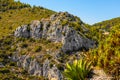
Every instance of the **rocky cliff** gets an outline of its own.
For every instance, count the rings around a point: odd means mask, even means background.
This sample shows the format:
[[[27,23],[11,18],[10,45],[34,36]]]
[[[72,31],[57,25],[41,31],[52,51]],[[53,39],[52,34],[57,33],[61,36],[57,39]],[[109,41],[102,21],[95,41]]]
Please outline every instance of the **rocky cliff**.
[[[44,38],[53,42],[61,42],[63,45],[61,49],[64,53],[68,53],[69,52],[81,50],[83,49],[88,50],[89,48],[93,48],[95,43],[95,42],[91,40],[84,36],[84,31],[87,31],[83,28],[85,27],[83,22],[78,18],[66,12],[65,13],[61,12],[59,13],[57,13],[51,16],[51,17],[47,19],[43,19],[40,21],[36,21],[38,20],[33,21],[30,25],[23,25],[17,28],[14,35],[17,37],[19,37],[30,38],[30,37],[35,39]],[[81,31],[83,32],[80,32]]]
[[[64,60],[63,62],[60,60],[59,59],[63,57],[61,54],[62,53],[72,53],[77,51],[88,50],[89,48],[93,48],[95,46],[95,42],[88,38],[84,35],[88,30],[85,26],[85,24],[77,17],[70,14],[66,12],[60,12],[53,15],[49,18],[45,19],[40,20],[42,21],[35,20],[31,22],[31,23],[27,25],[23,25],[19,27],[15,30],[14,36],[18,38],[27,38],[27,39],[31,38],[36,40],[39,39],[45,39],[50,41],[53,43],[61,43],[62,45],[58,50],[57,52],[50,52],[50,54],[49,55],[53,57],[49,59],[47,58],[44,60],[39,60],[41,59],[45,56],[40,53],[38,55],[34,55],[34,58],[32,58],[30,54],[28,54],[19,56],[18,57],[19,53],[15,53],[17,54],[12,57],[13,61],[17,61],[17,65],[25,69],[29,74],[34,75],[47,77],[50,80],[54,79],[57,80],[63,80],[63,76],[61,73],[61,72],[56,65],[62,63],[64,63]],[[55,62],[57,63],[53,63],[53,59]],[[20,52],[20,50],[17,51]],[[52,62],[52,67],[51,65]],[[47,54],[46,52],[45,54]],[[64,68],[63,66],[62,68]]]

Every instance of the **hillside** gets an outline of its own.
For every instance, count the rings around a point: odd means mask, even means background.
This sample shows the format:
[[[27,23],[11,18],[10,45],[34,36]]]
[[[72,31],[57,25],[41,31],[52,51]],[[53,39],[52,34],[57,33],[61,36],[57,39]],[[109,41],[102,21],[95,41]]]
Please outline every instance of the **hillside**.
[[[98,42],[107,38],[109,36],[106,36],[110,34],[109,33],[112,29],[114,26],[118,26],[120,23],[120,18],[118,17],[116,18],[115,18],[108,20],[97,23],[92,25],[88,27],[91,32],[92,33],[88,33],[90,34],[89,37],[97,41]]]
[[[108,20],[94,24],[93,26],[100,27],[105,29],[108,30],[112,27],[117,25],[120,24],[120,17],[116,17],[118,18],[114,18],[110,20]]]
[[[32,20],[39,20],[43,18],[47,18],[48,17],[54,13],[55,13],[54,11],[46,9],[47,8],[33,6],[32,8],[29,4],[25,4],[18,1],[19,2],[15,2],[14,0],[0,0],[0,47],[1,45],[0,50],[0,67],[4,66],[4,67],[0,69],[0,78],[3,80],[10,79],[14,80],[12,79],[18,80],[29,79],[33,80],[34,79],[39,79],[43,77],[33,77],[27,74],[25,70],[16,66],[16,63],[12,62],[8,57],[15,52],[12,52],[16,49],[14,46],[12,49],[10,44],[11,44],[15,46],[16,44],[11,43],[13,41],[14,43],[13,37],[12,37],[8,35],[13,34],[14,31],[19,25],[26,24],[30,23]],[[18,78],[18,73],[21,74]],[[15,69],[15,71],[13,70],[11,69]]]
[[[91,34],[93,37],[93,39],[97,40],[99,44],[98,43],[98,48],[90,50],[91,51],[87,52],[87,57],[85,58],[89,58],[90,61],[93,61],[93,64],[98,66],[104,69],[106,73],[107,72],[109,74],[111,74],[114,78],[115,76],[115,80],[119,79],[120,77],[120,73],[119,75],[120,71],[119,72],[120,68],[120,46],[119,48],[120,44],[120,31],[119,33],[120,29],[120,18],[118,18],[120,17],[109,20],[101,22],[95,24],[91,27],[89,28],[91,32]]]
[[[77,17],[70,14],[66,12],[60,12],[50,16],[50,17],[46,19],[37,20],[30,22],[32,23],[22,25],[17,28],[12,35],[4,37],[5,38],[1,39],[1,60],[4,65],[9,65],[11,68],[11,62],[15,64],[20,67],[24,70],[31,75],[33,75],[38,76],[36,75],[43,76],[49,79],[53,78],[54,75],[57,80],[61,80],[63,79],[63,75],[61,73],[62,70],[62,73],[65,67],[66,66],[61,66],[64,65],[67,61],[71,61],[75,59],[76,57],[73,53],[76,53],[76,51],[80,51],[89,50],[89,48],[93,48],[95,45],[95,41],[92,40],[88,38],[84,35],[86,31],[88,31],[83,22]],[[12,60],[10,60],[10,64],[7,60],[9,60],[9,58],[3,57],[6,56],[10,56]],[[7,54],[2,55],[3,52]],[[77,57],[79,57],[79,55],[77,54],[78,55]],[[11,72],[11,71],[12,70],[8,71]],[[72,54],[74,55],[69,55]],[[40,67],[35,67],[38,66]],[[52,73],[54,74],[49,74]],[[21,74],[24,75],[26,74]],[[20,78],[22,77],[17,77]],[[54,70],[55,68],[55,72]]]
[[[89,50],[91,51],[87,52],[87,58],[89,58],[89,60],[93,61],[94,65],[96,65],[104,69],[107,73],[112,74],[112,76],[115,76],[116,78],[115,80],[120,78],[120,73],[119,75],[120,71],[119,73],[120,67],[120,46],[119,48],[120,44],[120,31],[119,33],[120,29],[120,24],[116,24],[115,26],[111,26],[110,31],[109,29],[109,34],[102,34],[105,32],[94,32],[97,33],[99,35],[98,42],[99,40],[99,44],[97,49]]]
[[[34,6],[32,8],[29,4],[21,3],[20,1],[8,0],[1,0],[0,3],[3,5],[0,5],[0,79],[3,80],[70,80],[87,80],[91,79],[92,80],[98,79],[106,80],[104,79],[113,80],[119,80],[120,78],[120,22],[120,17],[116,18],[91,25],[86,24],[76,16],[73,15],[67,12],[58,12],[58,13],[48,9],[42,7],[38,7]]]
[[[47,18],[48,17],[54,13],[55,13],[54,11],[46,9],[47,8],[39,7],[34,7],[36,6],[31,7],[30,5],[26,4],[24,4],[18,1],[19,2],[14,2],[14,0],[0,0],[1,1],[0,4],[2,4],[0,8],[0,38],[3,36],[5,36],[13,32],[16,28],[17,27],[20,25],[24,24],[28,24],[29,23],[33,20],[39,20],[43,18]]]

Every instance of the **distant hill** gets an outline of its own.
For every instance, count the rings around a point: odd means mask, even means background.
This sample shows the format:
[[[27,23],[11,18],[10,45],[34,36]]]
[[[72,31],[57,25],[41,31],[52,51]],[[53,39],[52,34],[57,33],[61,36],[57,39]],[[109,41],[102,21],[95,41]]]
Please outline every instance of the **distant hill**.
[[[88,33],[91,34],[89,36],[93,39],[98,40],[96,41],[100,40],[100,41],[104,39],[106,39],[104,38],[108,36],[103,36],[103,34],[107,34],[113,29],[111,28],[120,24],[120,17],[116,17],[118,18],[115,18],[108,20],[97,23],[94,24],[88,27],[91,32],[92,33]]]
[[[99,27],[103,28],[107,30],[108,30],[112,27],[117,25],[120,24],[120,17],[116,17],[118,18],[115,18],[108,20],[97,23],[92,26]]]
[[[104,69],[105,72],[112,75],[115,80],[116,80],[120,79],[120,73],[119,75],[120,71],[119,72],[120,68],[120,46],[119,48],[120,44],[120,17],[116,18],[114,18],[110,20],[108,20],[94,24],[92,27],[90,27],[91,34],[89,35],[91,35],[93,39],[97,40],[98,44],[98,48],[96,49],[94,49],[88,52],[87,56],[90,56],[86,58],[88,58],[88,59],[93,61],[94,65],[96,65]]]

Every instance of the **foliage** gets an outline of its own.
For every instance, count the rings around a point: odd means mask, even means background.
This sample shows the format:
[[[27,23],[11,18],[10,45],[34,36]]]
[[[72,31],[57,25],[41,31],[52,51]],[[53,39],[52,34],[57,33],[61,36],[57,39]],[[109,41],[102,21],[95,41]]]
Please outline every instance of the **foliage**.
[[[113,18],[113,19],[100,22],[95,24],[88,27],[86,28],[89,28],[90,32],[89,35],[86,35],[93,39],[97,41],[98,42],[99,42],[106,39],[108,36],[104,35],[102,35],[106,32],[111,32],[109,31],[113,28],[112,27],[119,25],[120,21],[120,17],[116,17],[118,18]]]
[[[30,40],[25,40],[27,39],[21,38],[14,38],[13,35],[13,31],[19,26],[23,24],[28,24],[33,20],[41,20],[42,18],[46,18],[55,13],[54,11],[46,9],[47,8],[33,6],[32,8],[29,4],[21,3],[20,1],[8,0],[0,0],[0,63],[1,63],[5,66],[2,68],[0,68],[0,79],[3,80],[46,80],[42,77],[32,76],[28,74],[21,68],[17,67],[15,63],[16,63],[11,60],[12,55],[19,49],[21,49],[20,54],[20,55],[24,55],[31,51],[35,47],[30,45],[34,45],[36,44],[35,40],[31,40],[33,42],[30,44]],[[42,49],[39,46],[38,50]],[[42,42],[38,43],[41,44],[42,44]],[[30,51],[27,50],[29,49]]]
[[[38,7],[34,6],[34,7],[29,6],[31,5],[25,4],[24,4],[18,1],[16,2],[13,0],[0,0],[0,38],[4,37],[2,36],[7,36],[7,35],[12,33],[17,27],[24,24],[28,24],[33,20],[41,20],[42,18],[46,18],[53,14],[54,13],[55,13],[54,11],[46,9],[47,8]]]
[[[93,25],[95,27],[97,27],[101,29],[107,29],[105,30],[109,31],[111,27],[118,25],[120,22],[120,17],[116,17],[118,18],[113,18],[113,19],[100,22]]]
[[[24,4],[19,1],[15,2],[14,0],[0,0],[1,5],[0,10],[0,11],[4,12],[8,10],[15,9],[27,8],[31,6],[28,4]]]
[[[88,53],[86,58],[92,61],[93,61],[94,65],[97,66],[98,66],[104,69],[107,73],[112,75],[112,76],[117,78],[118,80],[120,77],[119,73],[120,67],[120,46],[119,48],[120,44],[120,24],[119,24],[115,26],[112,26],[110,32],[109,36],[105,38],[105,40],[100,42],[98,47],[99,48],[95,49],[92,50],[88,52],[90,53]]]
[[[34,80],[39,79],[41,80],[45,78],[33,76],[28,75],[23,69],[19,69],[14,62],[9,59],[19,48],[21,55],[30,54],[33,59],[36,54],[32,54],[40,51],[40,55],[45,55],[41,58],[44,60],[48,58],[49,59],[55,59],[49,54],[45,54],[46,50],[51,51],[57,51],[55,50],[61,48],[62,44],[58,43],[53,43],[47,40],[43,39],[38,40],[21,38],[15,38],[11,35],[16,28],[17,27],[23,24],[28,24],[33,20],[39,20],[43,18],[48,18],[51,14],[55,13],[55,12],[42,7],[38,7],[34,6],[32,8],[29,4],[21,3],[20,1],[8,0],[0,0],[0,61],[5,66],[4,68],[0,68],[0,79],[3,80],[9,80],[7,79],[16,80]],[[88,52],[85,52],[85,60],[81,60],[75,61],[71,64],[66,64],[65,76],[69,79],[76,80],[83,80],[88,77],[88,75],[91,70],[91,63],[88,61],[92,61],[92,62],[94,66],[98,66],[104,69],[107,73],[112,75],[116,80],[120,78],[120,51],[120,17],[105,21],[91,25],[92,26],[83,23],[78,17],[66,19],[65,17],[67,17],[64,12],[64,15],[60,15],[63,17],[59,19],[61,20],[62,18],[62,26],[68,25],[73,28],[79,33],[84,35],[91,39],[96,40],[98,46],[96,49],[92,49]],[[68,55],[62,54],[60,55],[61,57],[57,60],[60,62],[57,66],[60,70],[63,70],[64,65],[60,63],[64,63],[68,61],[72,58],[72,60],[74,60],[73,58],[76,58],[74,54],[72,55]],[[89,31],[84,31],[84,26],[82,26],[82,24],[86,26],[88,30]],[[104,35],[105,31],[110,33],[108,35]],[[52,67],[54,63],[51,63],[51,67]],[[62,34],[65,35],[65,33]],[[40,60],[42,61],[41,63],[44,61]]]
[[[37,46],[34,48],[34,52],[40,52],[42,48],[41,46]]]
[[[64,20],[63,22],[62,20],[62,26],[64,26],[68,24],[68,20]]]
[[[28,44],[26,43],[21,43],[20,46],[22,48],[27,48],[28,46]]]
[[[68,80],[85,80],[86,77],[87,79],[89,72],[90,74],[91,68],[91,63],[83,60],[81,59],[79,60],[75,60],[72,64],[68,64],[67,62],[66,67],[66,71],[65,69],[64,73]]]

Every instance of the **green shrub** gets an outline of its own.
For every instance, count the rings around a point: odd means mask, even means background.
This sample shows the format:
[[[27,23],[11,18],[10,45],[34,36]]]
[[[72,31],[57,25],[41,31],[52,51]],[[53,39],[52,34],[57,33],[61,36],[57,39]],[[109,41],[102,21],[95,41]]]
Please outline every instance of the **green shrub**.
[[[16,66],[16,63],[14,62],[10,62],[9,65],[12,66]]]
[[[60,64],[57,64],[57,68],[61,71],[64,71],[64,65]]]
[[[33,51],[36,52],[40,52],[42,50],[42,46],[36,46]]]
[[[62,20],[62,26],[64,26],[68,24],[68,20],[64,20],[63,22]]]
[[[36,40],[32,38],[29,38],[29,42],[35,42]]]
[[[119,48],[120,44],[120,25],[116,25],[118,26],[113,26],[110,31],[110,34],[104,39],[105,40],[101,39],[102,41],[99,42],[99,45],[97,49],[90,50],[86,55],[87,55],[86,58],[90,61],[92,61],[94,66],[98,66],[104,69],[105,72],[112,75],[114,77],[116,77],[116,80],[120,78],[120,75],[118,74],[120,69],[120,46]],[[103,36],[105,35],[100,35]]]
[[[15,46],[11,48],[10,51],[12,52],[16,51],[17,47]]]
[[[16,42],[24,42],[26,39],[27,38],[16,38]]]
[[[89,62],[85,61],[81,59],[79,60],[75,60],[72,64],[68,64],[67,62],[66,67],[66,68],[64,72],[64,74],[68,80],[85,80],[86,77],[87,79],[89,72],[90,74],[91,68],[91,62]]]
[[[1,68],[0,70],[0,74],[1,73],[5,74],[3,73],[9,73],[11,71],[9,69],[5,68]]]
[[[26,51],[21,51],[20,53],[21,55],[25,55],[26,53]]]
[[[1,15],[0,18],[1,19],[2,19]]]
[[[27,43],[24,43],[20,44],[20,47],[23,48],[27,48],[28,46],[28,44]]]
[[[5,42],[3,43],[8,45],[12,43],[12,39],[11,38],[7,38],[3,41]]]

